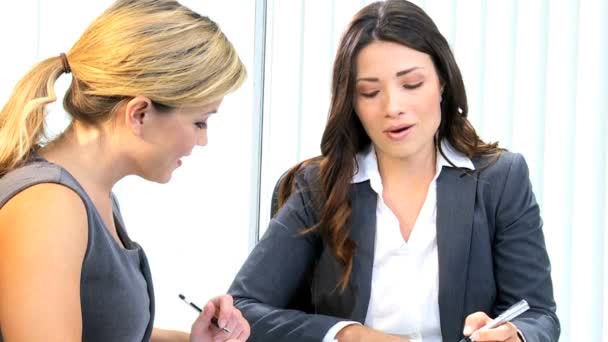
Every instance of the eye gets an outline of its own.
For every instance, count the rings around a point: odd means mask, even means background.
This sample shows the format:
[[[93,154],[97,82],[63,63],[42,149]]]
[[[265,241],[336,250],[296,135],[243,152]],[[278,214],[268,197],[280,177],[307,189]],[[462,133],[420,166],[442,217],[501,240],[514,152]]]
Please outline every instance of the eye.
[[[206,129],[207,127],[207,123],[203,121],[199,121],[201,122],[196,122],[195,125],[198,129]]]
[[[402,86],[406,89],[411,89],[409,90],[418,88],[421,86],[422,86],[423,82],[417,82],[419,83],[411,84],[405,84]]]
[[[368,98],[372,98],[376,96],[379,92],[380,91],[371,91],[373,92],[364,93],[360,93],[361,96]]]

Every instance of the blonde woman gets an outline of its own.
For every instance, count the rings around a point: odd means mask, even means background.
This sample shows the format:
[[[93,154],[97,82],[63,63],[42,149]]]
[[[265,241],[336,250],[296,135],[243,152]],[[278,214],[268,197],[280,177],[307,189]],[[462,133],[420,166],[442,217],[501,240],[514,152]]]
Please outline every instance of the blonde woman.
[[[245,340],[249,335],[249,326],[227,295],[209,301],[193,326],[190,334],[153,329],[154,297],[148,264],[142,248],[128,237],[112,189],[113,185],[126,175],[134,174],[151,181],[166,183],[180,163],[180,159],[207,142],[206,123],[209,116],[216,112],[224,96],[242,84],[246,71],[233,47],[214,22],[171,0],[119,0],[94,21],[68,52],[40,62],[20,81],[0,114],[0,341],[204,341]],[[56,100],[54,86],[56,79],[65,73],[72,73],[73,80],[64,100],[64,107],[73,119],[69,127],[56,139],[43,145],[45,105]],[[210,322],[216,317],[222,330]]]

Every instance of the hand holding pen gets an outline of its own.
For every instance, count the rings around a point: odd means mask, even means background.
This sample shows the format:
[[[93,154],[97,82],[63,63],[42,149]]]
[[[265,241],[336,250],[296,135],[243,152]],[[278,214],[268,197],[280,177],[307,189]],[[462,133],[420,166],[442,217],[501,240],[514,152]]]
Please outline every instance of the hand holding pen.
[[[476,341],[474,342],[491,341],[520,342],[518,331],[515,325],[510,322],[513,319],[529,309],[529,305],[524,299],[509,308],[493,320],[481,311],[470,315],[466,319],[463,334],[467,336],[459,342],[467,342]]]
[[[234,308],[231,296],[225,295],[213,298],[202,308],[195,304],[186,300],[185,296],[181,294],[178,297],[200,313],[200,314],[192,326],[190,341],[195,342],[220,341],[244,341],[249,337],[250,331],[249,325],[238,309]]]

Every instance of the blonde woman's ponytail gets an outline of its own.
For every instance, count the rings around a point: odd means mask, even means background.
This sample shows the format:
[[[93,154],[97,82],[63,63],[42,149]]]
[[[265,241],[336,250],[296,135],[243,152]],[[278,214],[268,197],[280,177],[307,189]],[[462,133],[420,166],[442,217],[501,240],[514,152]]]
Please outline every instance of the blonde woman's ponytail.
[[[64,72],[64,63],[60,55],[43,61],[38,64],[18,82],[9,99],[0,113],[0,176],[21,164],[44,135],[45,106],[57,100],[54,88],[56,79]]]

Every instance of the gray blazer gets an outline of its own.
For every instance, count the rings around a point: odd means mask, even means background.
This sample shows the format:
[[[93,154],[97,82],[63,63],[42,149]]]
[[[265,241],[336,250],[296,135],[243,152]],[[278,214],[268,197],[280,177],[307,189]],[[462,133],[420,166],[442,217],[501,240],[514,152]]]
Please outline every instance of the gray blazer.
[[[527,165],[521,155],[505,152],[486,169],[487,160],[473,160],[477,171],[469,175],[459,169],[444,167],[437,181],[437,235],[439,270],[439,303],[441,330],[444,342],[456,342],[461,338],[466,316],[480,310],[494,317],[520,299],[526,299],[532,308],[513,321],[529,342],[557,342],[560,331],[553,294],[549,260],[545,246],[539,209],[530,184]],[[369,301],[374,251],[377,195],[367,182],[352,184],[349,194],[352,209],[350,237],[357,243],[351,280],[344,293],[338,290],[337,285],[342,269],[319,234],[298,235],[299,231],[318,222],[319,206],[312,195],[318,180],[318,167],[311,166],[303,170],[297,177],[298,191],[294,193],[271,221],[265,234],[241,268],[229,290],[237,306],[251,325],[251,341],[320,341],[332,325],[344,320],[365,321]]]

